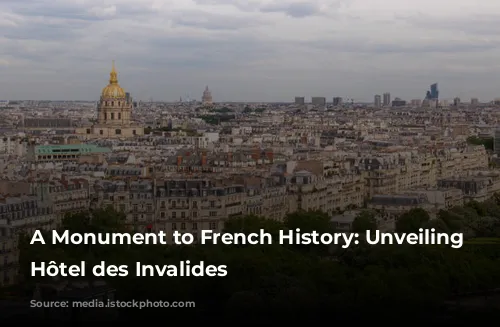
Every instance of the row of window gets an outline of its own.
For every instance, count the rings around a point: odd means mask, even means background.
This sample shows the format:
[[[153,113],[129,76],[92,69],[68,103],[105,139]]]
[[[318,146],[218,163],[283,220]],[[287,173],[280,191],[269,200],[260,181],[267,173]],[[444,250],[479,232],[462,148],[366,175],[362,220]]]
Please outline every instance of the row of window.
[[[110,120],[114,120],[115,119],[115,115],[114,113],[110,113],[109,115]],[[107,120],[108,118],[108,114],[106,113],[104,113],[104,120]],[[121,113],[118,113],[117,115],[117,119],[120,120],[121,120]]]
[[[172,212],[171,215],[171,219],[185,219],[189,217],[194,218],[198,218],[198,212],[194,211],[195,212],[188,213],[184,212],[180,212],[180,218],[177,213],[178,212]],[[140,219],[144,219],[145,216],[148,221],[153,220],[154,215],[150,213],[146,214],[140,214]],[[210,211],[208,216],[212,218],[217,217],[217,211]],[[164,219],[168,218],[166,212],[160,212],[160,218]],[[139,221],[139,214],[135,213],[133,215],[133,220],[135,221]]]
[[[115,134],[117,135],[121,135],[121,129],[115,129]],[[101,135],[104,135],[104,130],[99,130],[99,134]],[[87,129],[86,132],[87,134],[91,134],[91,129]],[[132,133],[134,135],[136,135],[136,130],[133,130]]]
[[[209,225],[209,229],[214,230],[218,229],[217,228],[217,222],[211,222]],[[192,223],[191,226],[191,230],[198,230],[198,224],[196,223]],[[180,223],[180,230],[186,230],[186,223]],[[171,228],[173,230],[177,230],[177,223],[172,223]]]

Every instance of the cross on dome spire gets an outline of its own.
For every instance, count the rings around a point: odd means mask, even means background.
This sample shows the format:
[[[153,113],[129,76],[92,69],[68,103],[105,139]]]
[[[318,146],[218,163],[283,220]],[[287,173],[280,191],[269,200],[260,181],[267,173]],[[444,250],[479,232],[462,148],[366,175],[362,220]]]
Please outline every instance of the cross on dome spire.
[[[112,64],[112,69],[110,73],[110,84],[118,84],[117,73],[115,67],[115,62],[113,59]]]

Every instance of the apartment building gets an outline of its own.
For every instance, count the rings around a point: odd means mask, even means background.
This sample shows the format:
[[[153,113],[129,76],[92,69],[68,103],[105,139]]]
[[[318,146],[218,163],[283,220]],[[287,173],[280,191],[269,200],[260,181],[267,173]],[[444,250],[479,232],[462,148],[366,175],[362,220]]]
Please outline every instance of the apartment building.
[[[464,203],[464,197],[462,192],[460,189],[452,188],[447,189],[419,189],[397,194],[375,195],[368,201],[367,206],[369,209],[373,209],[383,213],[384,217],[392,219],[414,208],[422,208],[426,210],[431,217],[435,217],[439,210],[446,210],[456,206],[462,206]]]
[[[12,233],[11,229],[4,227],[0,227],[0,287],[10,286],[16,283],[18,279],[19,267],[19,257],[18,240],[18,236]]]
[[[19,267],[19,257],[18,240],[21,233],[33,234],[35,230],[50,230],[56,228],[60,221],[57,216],[53,211],[50,203],[41,201],[35,196],[20,196],[18,197],[2,197],[0,200],[0,286],[5,286],[13,284],[17,282]]]
[[[380,154],[376,156],[361,158],[357,165],[366,181],[366,192],[365,196],[369,199],[378,194],[397,194],[403,191],[413,189],[419,187],[436,187],[438,179],[448,178],[453,176],[465,174],[470,171],[487,169],[488,165],[488,156],[483,146],[468,146],[460,150],[448,151],[442,151],[435,154],[427,153],[410,152],[402,153],[401,152]]]
[[[290,212],[301,210],[307,211],[310,210],[321,210],[331,215],[337,211],[342,211],[351,208],[358,208],[363,206],[364,198],[364,180],[359,175],[349,175],[338,178],[325,178],[321,175],[316,175],[311,172],[303,170],[295,172],[289,179],[290,184],[288,188]]]
[[[158,212],[155,229],[165,231],[169,237],[176,229],[182,233],[192,233],[196,242],[199,238],[199,231],[206,230],[221,231],[224,226],[224,221],[229,218],[241,216],[245,213],[244,204],[246,193],[243,185],[218,186],[213,181],[207,180],[199,180],[181,179],[177,180],[158,181],[155,190],[157,198],[157,208]]]
[[[0,199],[0,229],[10,229],[12,234],[16,235],[22,232],[30,234],[38,229],[43,230],[50,230],[56,228],[60,220],[54,211],[50,202],[40,200],[35,196],[22,196],[18,197],[5,197]]]
[[[153,230],[166,232],[169,241],[171,241],[172,232],[177,230],[183,233],[187,232],[192,233],[197,241],[199,231],[205,229],[219,231],[223,229],[225,219],[242,215],[246,212],[244,208],[246,192],[243,185],[217,186],[213,181],[198,179],[179,179],[175,180],[147,180],[124,182],[126,181],[100,181],[95,185],[97,202],[96,206],[112,206],[117,210],[126,213],[128,224],[137,231]]]
[[[470,201],[476,201],[481,202],[486,200],[492,197],[496,193],[500,190],[500,181],[496,178],[485,176],[464,176],[462,177],[459,176],[443,179],[438,180],[438,187],[445,188],[456,188],[462,191],[465,202]]]
[[[49,182],[48,185],[48,189],[50,200],[53,206],[54,213],[64,216],[67,213],[74,213],[86,210],[88,211],[90,194],[88,181],[84,179],[68,179],[64,174],[62,180]]]
[[[286,180],[282,174],[278,173],[269,178],[257,177],[249,177],[242,179],[241,184],[245,185],[246,194],[244,204],[245,215],[250,215],[265,216],[270,219],[281,221],[290,212]]]

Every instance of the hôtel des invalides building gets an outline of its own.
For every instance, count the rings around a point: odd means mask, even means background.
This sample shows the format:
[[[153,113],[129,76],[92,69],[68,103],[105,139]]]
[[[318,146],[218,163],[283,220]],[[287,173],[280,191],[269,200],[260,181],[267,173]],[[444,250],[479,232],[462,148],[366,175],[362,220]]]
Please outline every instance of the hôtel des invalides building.
[[[127,138],[144,135],[144,128],[131,119],[133,105],[132,101],[126,94],[123,88],[119,85],[115,66],[113,62],[109,83],[102,91],[97,111],[97,121],[94,125],[80,127],[75,130],[76,134],[90,138]]]

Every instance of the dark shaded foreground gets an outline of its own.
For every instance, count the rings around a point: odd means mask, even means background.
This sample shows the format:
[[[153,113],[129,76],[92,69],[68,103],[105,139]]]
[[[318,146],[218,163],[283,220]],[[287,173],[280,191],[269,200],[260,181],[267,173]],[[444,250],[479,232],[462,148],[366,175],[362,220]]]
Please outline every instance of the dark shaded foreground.
[[[89,266],[104,261],[109,264],[134,266],[136,262],[160,265],[178,265],[180,261],[189,260],[194,264],[201,261],[213,265],[227,265],[228,275],[224,277],[108,277],[98,284],[107,289],[106,295],[121,300],[195,301],[195,308],[111,309],[91,309],[63,314],[52,310],[23,310],[32,298],[35,285],[47,285],[46,289],[40,297],[44,300],[61,300],[74,290],[76,281],[88,284],[87,290],[97,288],[92,280],[69,279],[56,281],[38,278],[26,278],[22,286],[4,293],[2,317],[11,316],[12,321],[35,320],[70,320],[74,324],[108,320],[128,322],[169,321],[193,322],[198,320],[244,324],[249,323],[313,321],[326,319],[330,321],[454,323],[498,317],[500,299],[493,290],[500,287],[500,245],[496,218],[491,215],[500,213],[475,205],[442,213],[439,224],[453,231],[473,228],[475,232],[462,248],[454,249],[448,246],[372,246],[362,243],[347,249],[318,246],[289,246],[279,245],[237,246],[204,245],[188,246],[74,246],[30,245],[23,241],[21,247],[21,270],[24,276],[30,276],[30,263],[55,260],[71,264],[85,260]],[[274,235],[280,229],[299,228],[303,231],[332,232],[328,216],[319,212],[291,214],[284,223],[252,217],[231,220],[225,225],[228,232],[252,232],[262,228]],[[110,209],[89,213],[66,217],[62,228],[74,232],[105,232],[126,230],[122,215]],[[418,210],[408,214],[398,224],[398,228],[408,230],[430,223]],[[480,226],[468,223],[471,212],[476,212],[478,220],[490,214]],[[98,298],[103,295],[73,294],[78,299]],[[369,215],[364,215],[358,225],[369,225],[371,221]],[[5,306],[5,301],[10,302],[11,307]]]

